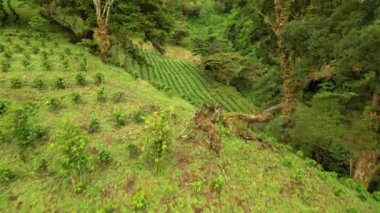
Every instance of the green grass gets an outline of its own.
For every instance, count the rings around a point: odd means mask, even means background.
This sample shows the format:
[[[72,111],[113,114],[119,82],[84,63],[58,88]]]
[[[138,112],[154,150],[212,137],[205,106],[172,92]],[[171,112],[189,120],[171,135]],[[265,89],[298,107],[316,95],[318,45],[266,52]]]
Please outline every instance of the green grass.
[[[0,212],[105,212],[111,208],[119,212],[132,212],[135,206],[145,206],[145,211],[152,212],[234,212],[379,212],[380,205],[354,184],[345,184],[333,175],[322,171],[310,160],[304,159],[294,154],[285,146],[271,142],[272,149],[262,148],[259,143],[246,143],[230,135],[223,129],[223,142],[220,156],[216,156],[201,144],[184,140],[184,135],[188,134],[187,127],[195,111],[195,107],[177,96],[171,96],[156,89],[145,80],[136,80],[121,68],[102,64],[98,58],[87,53],[78,46],[70,44],[58,34],[49,34],[51,41],[44,41],[20,28],[5,28],[0,36],[0,42],[12,56],[9,70],[5,72],[0,71],[0,100],[4,100],[8,106],[6,112],[0,115],[0,131],[9,132],[15,110],[27,104],[30,111],[35,113],[35,123],[47,128],[47,136],[33,147],[22,149],[15,144],[0,141],[0,172],[9,169],[16,175],[12,180],[0,182]],[[85,190],[81,193],[75,193],[69,179],[60,175],[59,167],[55,164],[57,156],[54,150],[57,133],[66,127],[66,122],[79,127],[86,132],[92,119],[97,119],[100,127],[97,132],[85,134],[90,138],[89,150],[92,169],[84,176]],[[206,79],[199,78],[191,65],[175,60],[151,55],[151,62],[157,67],[168,72],[146,72],[151,78],[170,83],[178,93],[189,90],[189,94],[200,99],[212,98],[223,101],[226,106],[238,108],[241,99],[225,99],[225,90],[212,90],[204,87]],[[145,163],[144,156],[147,152],[147,139],[150,135],[143,123],[133,116],[146,109],[146,116],[151,113],[150,109],[174,107],[174,115],[171,124],[173,139],[158,171]],[[99,164],[97,152],[106,149],[113,160],[108,164]],[[114,116],[116,112],[127,116],[126,125],[115,127]],[[42,159],[46,159],[48,170],[44,172],[36,172],[35,168]],[[103,73],[105,84],[96,85],[94,77],[97,73]],[[61,103],[54,111],[47,103],[54,97]],[[86,85],[78,85],[76,77],[79,72],[86,77]],[[22,83],[21,88],[11,88],[11,79],[19,79]],[[51,65],[48,71],[43,64],[44,50]],[[58,78],[64,79],[65,89],[60,89],[55,86]],[[98,91],[104,87],[105,101],[98,101]],[[115,102],[111,99],[116,93],[125,95],[123,100]],[[81,61],[85,57],[88,63],[87,71],[81,71]],[[42,88],[35,87],[34,79],[41,79],[45,84]],[[23,62],[25,55],[30,55],[30,65],[25,68]],[[73,93],[80,94],[81,100],[76,103],[72,100]],[[178,72],[182,69],[193,73],[185,76]],[[61,56],[68,60],[69,67],[64,67]],[[137,148],[141,155],[130,157],[131,150],[135,153]],[[0,65],[5,56],[3,51],[0,55]],[[33,54],[35,47],[40,49],[39,54]],[[17,46],[24,47],[20,52]]]

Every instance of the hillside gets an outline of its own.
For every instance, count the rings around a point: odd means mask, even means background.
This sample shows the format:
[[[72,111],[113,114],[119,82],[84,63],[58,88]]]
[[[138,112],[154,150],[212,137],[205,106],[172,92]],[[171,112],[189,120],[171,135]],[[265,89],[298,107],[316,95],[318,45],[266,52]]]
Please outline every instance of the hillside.
[[[51,41],[41,40],[36,36],[18,28],[8,28],[2,31],[0,42],[7,49],[1,53],[2,62],[6,57],[11,66],[0,74],[0,99],[7,101],[8,111],[0,117],[2,131],[6,130],[12,122],[12,116],[19,107],[26,108],[33,113],[34,123],[49,128],[43,140],[24,150],[17,144],[2,142],[0,146],[0,169],[9,169],[15,176],[8,181],[1,183],[0,209],[5,212],[28,211],[93,211],[108,212],[112,209],[123,212],[127,209],[137,208],[141,202],[146,210],[159,212],[174,211],[215,211],[220,212],[270,211],[355,212],[376,212],[380,206],[364,191],[355,191],[356,185],[350,182],[338,181],[334,175],[319,170],[313,161],[296,156],[285,146],[274,143],[268,148],[263,147],[258,143],[246,143],[224,132],[223,137],[223,148],[219,158],[200,144],[184,141],[182,133],[193,115],[194,107],[179,98],[168,96],[152,87],[146,81],[136,80],[123,70],[112,66],[102,64],[98,58],[90,55],[76,46],[68,43],[59,34],[50,34]],[[99,133],[88,134],[90,141],[89,148],[93,162],[90,170],[85,176],[85,187],[82,193],[75,193],[68,179],[61,175],[55,161],[57,153],[51,150],[55,143],[57,132],[64,130],[67,121],[83,130],[87,129],[90,119],[98,119],[100,126]],[[135,158],[129,156],[128,146],[133,144],[143,151],[146,144],[145,134],[149,134],[143,124],[133,120],[131,116],[143,111],[149,115],[154,109],[170,107],[174,107],[175,117],[171,126],[174,135],[169,152],[163,161],[164,166],[158,171],[145,165],[142,154]],[[96,160],[100,150],[108,150],[113,159],[111,163],[103,166]],[[120,112],[124,115],[129,115],[125,126],[115,127],[113,116],[115,112]],[[44,172],[37,172],[36,167],[41,158],[46,160],[48,170]],[[104,74],[104,84],[96,87],[94,77],[98,73]],[[86,84],[78,85],[76,77],[79,72],[86,78]],[[82,99],[77,104],[72,101],[72,93],[78,93]],[[56,82],[58,78],[62,78],[66,88],[59,89]],[[105,101],[99,101],[99,92],[103,86]],[[117,101],[113,98],[115,93],[122,94],[123,98]],[[42,81],[45,85],[38,88],[38,82]],[[30,63],[23,63],[27,57]],[[63,61],[68,60],[68,67]],[[84,69],[83,60],[87,65]]]
[[[207,75],[191,60],[183,60],[174,53],[160,55],[149,49],[139,49],[139,53],[147,60],[147,64],[120,67],[102,62],[101,58],[79,44],[73,44],[66,31],[39,16],[36,4],[29,2],[0,0],[9,16],[0,29],[0,212],[333,212],[380,212],[380,197],[378,192],[371,193],[360,183],[335,172],[325,172],[325,167],[290,145],[286,145],[266,131],[250,128],[245,123],[236,123],[236,129],[256,130],[259,140],[243,140],[225,125],[227,116],[257,113],[257,107],[233,87],[223,85]],[[319,111],[299,114],[310,109],[302,105],[295,114],[295,121],[302,120],[301,124],[291,128],[306,139],[305,144],[322,139],[319,134],[335,139],[334,132],[336,123],[326,122],[319,126],[319,122],[339,117],[331,113],[330,117],[319,116]],[[205,131],[194,119],[204,103],[220,104],[222,114],[211,121],[204,117]],[[229,14],[217,15],[212,11],[213,1],[205,0],[209,8],[202,13],[212,12],[212,20],[208,20],[207,16],[189,21],[200,36],[206,36],[207,32],[199,30]],[[215,149],[213,142],[215,135],[220,136],[221,148],[219,154]],[[335,102],[329,100],[316,105],[322,107],[334,106]],[[283,129],[290,128],[279,120],[274,120]],[[269,123],[266,128],[273,128],[277,124]],[[268,80],[261,85],[277,83]],[[137,0],[130,3],[138,5],[142,2]],[[322,160],[335,160],[322,156]],[[209,26],[217,28],[215,34],[221,26]]]

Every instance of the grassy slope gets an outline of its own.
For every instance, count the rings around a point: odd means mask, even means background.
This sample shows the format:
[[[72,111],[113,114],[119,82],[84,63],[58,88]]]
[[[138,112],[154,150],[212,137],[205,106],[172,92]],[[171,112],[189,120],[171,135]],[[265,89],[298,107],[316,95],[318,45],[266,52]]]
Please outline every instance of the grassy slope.
[[[9,212],[35,212],[59,210],[63,212],[80,211],[92,212],[110,205],[124,213],[132,208],[132,197],[135,192],[141,190],[145,192],[147,201],[147,211],[152,212],[156,211],[165,212],[168,208],[173,212],[188,212],[202,209],[206,212],[278,211],[283,212],[343,212],[356,209],[362,212],[378,212],[380,208],[372,199],[361,201],[356,192],[344,186],[329,174],[320,171],[309,162],[298,157],[280,145],[274,145],[274,150],[264,149],[255,143],[247,144],[224,133],[222,153],[219,159],[202,146],[180,140],[180,133],[193,114],[194,108],[183,100],[163,94],[144,81],[136,81],[124,71],[114,67],[101,64],[97,58],[88,55],[77,47],[69,44],[61,37],[54,35],[52,43],[47,42],[47,52],[57,41],[59,48],[53,48],[52,60],[53,66],[52,71],[42,71],[40,56],[33,56],[32,68],[25,70],[21,65],[22,54],[13,54],[12,70],[7,73],[0,73],[0,97],[10,102],[11,110],[4,116],[0,117],[0,126],[7,126],[12,116],[12,111],[25,102],[33,102],[37,107],[37,116],[40,123],[49,128],[49,139],[42,142],[36,147],[28,151],[25,162],[20,159],[18,148],[12,144],[0,144],[0,168],[10,168],[17,172],[18,177],[15,182],[0,184],[0,211]],[[75,194],[67,180],[56,173],[54,165],[48,174],[40,174],[33,172],[36,159],[49,153],[49,144],[54,142],[55,134],[63,120],[69,120],[76,125],[87,126],[89,119],[95,117],[101,120],[102,129],[100,133],[91,136],[91,147],[109,149],[114,159],[112,164],[103,168],[96,165],[89,175],[86,190],[81,194]],[[130,122],[123,128],[115,129],[110,119],[113,111],[118,108],[127,114],[149,104],[163,108],[174,105],[177,116],[173,129],[174,137],[170,152],[161,171],[157,172],[145,166],[142,158],[133,160],[128,158],[127,147],[131,143],[143,147],[146,133],[142,125]],[[99,105],[96,100],[96,92],[98,88],[93,83],[91,77],[97,72],[104,73],[106,81],[105,88],[109,99],[113,92],[124,91],[127,97],[126,101],[116,105],[110,101]],[[79,54],[88,58],[89,68],[87,72],[89,83],[86,87],[76,86],[74,76],[78,72],[79,66],[74,57]],[[62,71],[57,55],[65,47],[71,48],[73,55],[69,57],[71,64],[69,71]],[[59,97],[63,102],[63,108],[55,112],[50,111],[45,103],[51,97]],[[30,84],[37,75],[48,83],[47,89],[41,91],[31,88]],[[85,102],[78,105],[71,103],[67,95],[73,92],[81,93]],[[9,79],[13,77],[21,78],[26,85],[20,89],[10,89]],[[58,77],[63,77],[70,86],[64,90],[54,89],[54,80]],[[223,180],[223,189],[220,194],[211,189],[212,182],[220,176]],[[25,42],[12,36],[12,44],[5,43],[10,48],[16,44]],[[201,186],[197,193],[194,189],[194,182]],[[54,161],[54,154],[49,158],[49,163]],[[31,39],[32,45],[41,43]],[[15,29],[6,29],[7,34]],[[26,31],[18,30],[23,35]],[[0,42],[4,43],[3,36]]]

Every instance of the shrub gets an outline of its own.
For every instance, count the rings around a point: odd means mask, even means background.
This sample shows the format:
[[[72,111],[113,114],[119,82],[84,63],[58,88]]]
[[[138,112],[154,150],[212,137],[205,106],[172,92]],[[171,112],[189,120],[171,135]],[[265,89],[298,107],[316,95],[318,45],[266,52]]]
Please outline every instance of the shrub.
[[[43,158],[40,158],[36,160],[35,167],[35,171],[39,172],[43,172],[47,170],[48,166],[47,160]]]
[[[14,180],[16,177],[15,173],[9,169],[7,168],[3,169],[0,169],[0,181],[3,182],[8,182]]]
[[[17,53],[21,53],[25,50],[20,44],[16,44],[15,47],[15,49]]]
[[[33,145],[45,135],[45,131],[41,126],[37,125],[36,125],[34,120],[32,120],[31,113],[30,111],[24,108],[25,109],[19,109],[15,111],[13,119],[12,134],[12,138],[19,146],[24,147],[28,146]]]
[[[43,89],[45,86],[45,82],[41,79],[35,79],[33,82],[33,87],[39,89]]]
[[[65,58],[62,62],[62,63],[64,70],[68,70],[70,66],[69,63],[70,62],[66,59]]]
[[[91,119],[91,120],[88,127],[88,132],[90,133],[94,133],[99,132],[100,128],[100,121],[97,119]]]
[[[97,73],[95,76],[95,84],[99,86],[100,85],[104,84],[105,82],[105,78],[103,74],[101,73]]]
[[[163,155],[166,151],[171,141],[171,136],[170,119],[172,115],[172,109],[167,109],[169,110],[164,110],[159,112],[155,112],[145,120],[146,126],[149,132],[148,143],[150,146],[150,150],[148,153],[148,159],[153,158],[156,165],[157,170],[158,168],[158,164]]]
[[[212,183],[212,188],[219,193],[222,191],[224,183],[223,177],[220,174]]]
[[[111,152],[107,150],[101,150],[100,152],[99,150],[97,157],[100,164],[105,165],[106,165],[112,162],[113,159],[112,158]]]
[[[83,174],[89,170],[90,156],[88,148],[89,138],[82,131],[79,127],[75,127],[67,123],[60,131],[57,135],[55,140],[57,145],[58,155],[57,159],[59,164],[61,168],[61,173],[66,176],[70,177],[73,184],[74,190],[75,192],[78,185],[75,184],[81,183],[80,179],[82,178]]]
[[[125,94],[122,92],[118,92],[114,93],[112,97],[112,101],[115,103],[119,103],[124,101],[125,99]]]
[[[75,103],[80,103],[82,98],[81,99],[81,95],[79,93],[75,92],[70,95],[71,96],[71,100]]]
[[[87,58],[83,58],[82,62],[80,64],[80,70],[83,71],[87,71],[88,64],[87,63]]]
[[[132,200],[132,204],[135,209],[144,209],[146,207],[147,203],[146,197],[144,192],[140,190],[140,191],[137,192],[133,195]]]
[[[61,89],[65,89],[66,87],[65,83],[63,78],[58,78],[55,82],[55,84],[56,88]]]
[[[123,114],[119,111],[118,110],[115,114],[114,112],[113,119],[116,127],[124,126],[126,123],[126,115]]]
[[[86,84],[86,79],[84,74],[80,73],[78,73],[75,77],[77,84],[83,86]]]
[[[377,191],[373,192],[372,196],[376,201],[380,202],[380,191]]]
[[[50,71],[52,69],[52,65],[50,61],[47,59],[43,59],[42,61],[42,65],[45,69],[46,71]]]
[[[34,31],[36,31],[44,35],[45,35],[47,31],[48,21],[40,15],[39,15],[31,18],[28,24],[29,24],[30,28]]]
[[[25,69],[29,67],[30,65],[30,60],[29,60],[25,58],[24,60],[23,58],[22,64]]]
[[[48,105],[50,109],[54,111],[59,109],[61,106],[61,101],[57,98],[52,98],[47,102],[47,106]]]
[[[130,158],[133,159],[137,159],[140,153],[140,151],[138,147],[139,146],[137,146],[133,144],[129,144],[127,147],[129,155]]]
[[[97,91],[97,101],[101,102],[105,102],[106,101],[105,88],[103,87]]]
[[[36,55],[40,53],[40,48],[35,46],[33,47],[32,48],[32,53]]]
[[[6,101],[0,99],[0,115],[5,114],[8,109],[8,107]]]
[[[202,186],[202,181],[200,180],[196,181],[195,180],[192,184],[192,185],[194,192],[198,193],[201,192]]]
[[[11,78],[10,81],[11,88],[17,89],[22,87],[22,81],[20,79],[16,78]]]
[[[144,121],[144,117],[146,114],[144,111],[140,110],[136,112],[135,111],[132,115],[132,118],[133,122],[138,123],[140,123]]]
[[[1,67],[1,71],[4,72],[8,72],[10,70],[11,66],[11,64],[9,60],[8,59],[4,59],[3,61],[2,59]]]

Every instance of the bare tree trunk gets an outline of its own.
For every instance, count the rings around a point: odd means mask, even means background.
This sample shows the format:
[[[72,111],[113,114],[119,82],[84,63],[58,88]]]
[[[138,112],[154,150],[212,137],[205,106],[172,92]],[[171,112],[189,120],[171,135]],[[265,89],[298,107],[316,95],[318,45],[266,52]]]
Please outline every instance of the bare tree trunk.
[[[290,117],[295,110],[296,102],[296,98],[293,79],[293,75],[291,63],[291,55],[289,51],[285,48],[283,39],[281,37],[281,31],[284,25],[286,25],[289,19],[290,14],[289,1],[285,0],[275,0],[275,8],[277,19],[274,30],[276,35],[278,39],[278,45],[280,56],[280,64],[282,75],[283,83],[282,87],[283,87],[284,96],[283,103],[285,104],[282,110],[283,115],[286,117]]]

